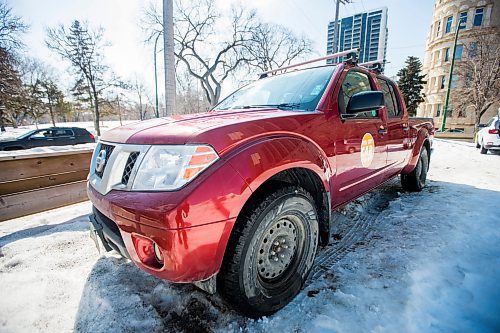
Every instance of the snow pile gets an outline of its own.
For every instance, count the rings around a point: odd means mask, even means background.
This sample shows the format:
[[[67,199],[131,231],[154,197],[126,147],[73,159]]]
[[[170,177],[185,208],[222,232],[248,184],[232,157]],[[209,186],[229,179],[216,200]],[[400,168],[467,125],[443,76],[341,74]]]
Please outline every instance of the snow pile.
[[[13,157],[13,158],[25,156],[30,156],[38,154],[73,152],[83,151],[94,150],[96,143],[88,143],[84,144],[73,145],[59,146],[50,146],[33,148],[29,149],[8,151],[0,151],[0,157]]]
[[[141,271],[128,261],[111,254],[99,255],[88,237],[85,214],[90,212],[90,203],[84,203],[7,222],[0,224],[0,331],[17,332],[59,332],[75,330],[81,332],[209,331],[232,332],[246,331],[253,332],[494,332],[500,331],[500,290],[497,285],[500,278],[500,218],[498,214],[500,199],[500,155],[479,155],[473,144],[436,140],[427,187],[422,193],[402,193],[397,179],[353,202],[335,214],[336,224],[333,228],[331,244],[319,253],[316,267],[305,289],[286,307],[275,315],[257,320],[250,320],[235,313],[217,296],[209,296],[189,285],[174,285],[157,279]]]
[[[19,126],[18,128],[6,127],[6,132],[0,132],[0,141],[8,140],[12,140],[32,130],[37,129],[37,125],[30,125],[26,126]],[[93,122],[57,122],[56,125],[58,127],[78,127],[86,129],[93,134],[96,135]],[[100,124],[101,133],[117,127],[121,126],[119,121],[105,121]],[[38,129],[41,129],[53,127],[52,124],[38,124]],[[138,120],[124,120],[121,124],[125,125],[133,123],[138,122]]]

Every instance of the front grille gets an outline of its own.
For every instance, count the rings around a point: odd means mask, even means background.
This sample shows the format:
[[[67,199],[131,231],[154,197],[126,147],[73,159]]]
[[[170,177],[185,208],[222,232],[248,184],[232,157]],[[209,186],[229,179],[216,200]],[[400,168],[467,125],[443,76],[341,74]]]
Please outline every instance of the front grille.
[[[127,185],[132,171],[139,155],[139,152],[133,152],[129,155],[122,177],[122,184]]]
[[[114,146],[105,144],[101,144],[100,151],[105,150],[106,152],[105,157],[106,155],[106,157],[104,161],[104,165],[100,171],[99,172],[96,168],[95,172],[101,179],[103,175],[106,168],[107,163],[111,155],[114,148]]]

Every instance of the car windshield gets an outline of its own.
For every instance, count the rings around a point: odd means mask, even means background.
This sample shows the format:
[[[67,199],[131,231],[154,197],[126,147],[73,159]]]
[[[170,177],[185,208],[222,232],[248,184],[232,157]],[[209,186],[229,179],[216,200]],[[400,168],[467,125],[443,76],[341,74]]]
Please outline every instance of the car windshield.
[[[26,138],[30,136],[37,131],[39,130],[32,130],[18,137],[17,139],[22,139]]]
[[[336,67],[334,66],[321,67],[287,73],[258,80],[238,90],[226,98],[213,109],[216,110],[224,110],[265,107],[273,107],[281,109],[294,110],[315,110],[324,91]]]

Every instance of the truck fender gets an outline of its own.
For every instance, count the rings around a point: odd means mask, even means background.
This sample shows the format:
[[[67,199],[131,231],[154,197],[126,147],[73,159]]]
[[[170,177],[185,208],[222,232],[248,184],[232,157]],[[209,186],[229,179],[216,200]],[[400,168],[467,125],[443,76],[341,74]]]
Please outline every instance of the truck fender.
[[[401,173],[403,174],[407,174],[413,171],[417,165],[418,161],[422,148],[424,148],[424,144],[429,146],[429,132],[423,127],[419,129],[418,128],[417,137],[413,145],[413,148],[409,160],[408,164],[403,169]],[[430,159],[430,154],[429,157]]]
[[[289,171],[293,169],[305,169],[314,173],[316,180],[321,183],[321,197],[317,197],[318,212],[319,218],[321,238],[320,240],[323,245],[328,241],[331,210],[330,188],[329,183],[330,178],[333,174],[333,170],[329,163],[325,153],[315,144],[309,140],[296,136],[265,137],[244,146],[223,157],[240,175],[248,186],[251,191],[241,191],[244,193],[251,193],[245,199],[245,203],[250,199],[252,194],[256,191],[265,183],[273,177],[284,171]]]

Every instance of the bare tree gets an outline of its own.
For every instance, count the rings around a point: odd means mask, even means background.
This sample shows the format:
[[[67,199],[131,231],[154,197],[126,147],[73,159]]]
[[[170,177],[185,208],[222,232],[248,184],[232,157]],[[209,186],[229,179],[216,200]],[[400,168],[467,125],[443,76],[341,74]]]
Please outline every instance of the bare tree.
[[[290,30],[280,25],[267,23],[261,23],[252,30],[251,42],[247,44],[247,49],[251,59],[250,64],[258,68],[263,71],[266,71],[288,65],[293,61],[303,57],[312,53],[312,41],[305,37],[298,37]]]
[[[42,82],[47,78],[47,70],[44,64],[36,59],[32,58],[24,58],[21,63],[21,75],[24,83],[25,99],[25,103],[27,107],[29,115],[34,119],[36,125],[38,125],[40,118],[48,112],[43,102],[43,93]]]
[[[15,49],[19,48],[23,45],[20,39],[20,35],[28,31],[28,25],[25,24],[20,17],[14,15],[10,7],[2,0],[0,3],[0,47],[9,52]]]
[[[4,121],[8,120],[12,122],[13,126],[17,126],[17,121],[22,111],[16,108],[22,104],[22,98],[23,88],[20,74],[17,67],[18,62],[14,54],[15,50],[19,49],[22,45],[20,38],[21,34],[26,32],[28,27],[21,19],[13,14],[11,8],[7,6],[6,2],[2,0],[0,3],[0,130],[5,132]]]
[[[457,86],[453,92],[453,102],[454,106],[460,109],[464,109],[472,107],[474,109],[475,133],[477,133],[482,117],[493,104],[500,102],[500,37],[499,33],[490,35],[477,33],[474,37],[474,41],[468,44],[464,45],[466,56],[462,57],[461,61],[457,63]]]
[[[99,123],[100,119],[99,108],[99,95],[106,85],[105,81],[105,77],[108,67],[103,64],[103,59],[102,50],[107,45],[103,40],[103,28],[93,30],[89,28],[88,23],[75,20],[68,29],[63,25],[53,28],[48,28],[46,32],[47,33],[46,44],[49,48],[58,54],[64,59],[68,60],[76,71],[84,79],[89,90],[90,98],[93,107],[94,115],[94,124],[97,135],[100,135],[100,127]]]
[[[210,105],[215,105],[219,100],[223,83],[229,76],[233,74],[244,64],[250,60],[250,56],[247,51],[247,44],[251,41],[253,29],[258,26],[255,11],[250,11],[242,7],[238,8],[232,7],[229,17],[223,17],[216,7],[214,0],[195,0],[188,3],[177,1],[174,18],[174,27],[175,53],[177,64],[182,63],[190,74],[199,81]],[[148,36],[147,40],[151,40],[163,30],[161,26],[162,22],[161,15],[156,6],[152,5],[146,9],[145,19],[149,22]],[[217,33],[221,33],[218,37],[214,37]],[[220,36],[225,36],[221,40]]]
[[[58,87],[54,81],[48,78],[41,82],[43,90],[44,98],[46,99],[46,103],[53,126],[56,126],[56,115],[58,107],[64,100],[64,95],[62,91]]]
[[[139,101],[138,108],[139,115],[141,121],[145,119],[145,110],[143,101],[145,97],[146,93],[146,90],[144,84],[136,77],[134,82],[132,85],[133,89],[137,96]]]

